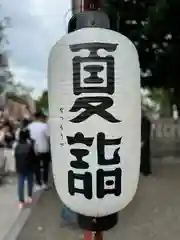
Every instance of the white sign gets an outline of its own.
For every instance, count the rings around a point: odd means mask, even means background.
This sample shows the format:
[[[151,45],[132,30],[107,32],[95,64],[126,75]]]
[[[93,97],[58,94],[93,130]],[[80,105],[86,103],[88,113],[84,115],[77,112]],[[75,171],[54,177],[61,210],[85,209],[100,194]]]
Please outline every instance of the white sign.
[[[140,70],[137,52],[133,44],[125,36],[110,30],[95,28],[86,28],[74,32],[63,37],[53,48],[50,54],[48,71],[49,91],[50,123],[53,170],[55,177],[55,184],[60,197],[65,204],[71,209],[76,212],[84,215],[97,217],[104,216],[117,212],[125,207],[132,199],[136,191],[139,177],[140,155],[141,142],[140,140],[141,102],[140,95]]]

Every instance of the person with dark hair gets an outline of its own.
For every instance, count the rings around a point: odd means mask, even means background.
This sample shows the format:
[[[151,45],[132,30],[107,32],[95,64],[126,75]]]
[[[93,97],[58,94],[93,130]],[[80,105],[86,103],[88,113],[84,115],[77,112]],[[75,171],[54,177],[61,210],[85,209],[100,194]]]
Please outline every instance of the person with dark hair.
[[[28,125],[32,122],[28,119],[24,119],[20,122],[20,126],[16,131],[15,136],[16,140],[18,140],[20,131],[22,130],[25,131],[28,129]]]
[[[19,134],[22,129],[23,131],[27,129],[27,128],[30,123],[31,122],[27,119],[24,119],[20,121],[20,124],[15,133],[15,137],[17,141],[19,138]]]
[[[4,149],[4,156],[6,164],[5,165],[5,170],[6,172],[10,172],[14,171],[14,160],[13,151],[13,147],[15,140],[15,136],[13,127],[10,122],[6,121],[3,125],[3,126],[0,132],[0,147]]]
[[[30,139],[29,132],[28,130],[24,131],[20,131],[19,136],[19,138],[14,152],[16,169],[18,176],[18,189],[19,205],[19,209],[22,209],[24,205],[24,183],[27,178],[28,190],[28,198],[26,202],[30,204],[32,203],[33,185],[33,177],[35,162],[36,158],[33,146],[33,143],[28,139]]]
[[[7,121],[4,125],[4,139],[5,147],[9,149],[11,149],[13,146],[14,140],[15,142],[15,137],[12,125],[8,122]]]
[[[33,139],[34,143],[35,150],[37,158],[35,176],[36,174],[36,180],[37,184],[40,188],[42,187],[47,190],[48,186],[49,169],[50,163],[50,145],[49,138],[50,140],[48,125],[45,120],[46,120],[46,116],[42,113],[38,111],[35,115],[35,121],[30,124],[29,124],[28,128],[30,132],[31,139]],[[43,178],[41,175],[41,170],[42,168]]]
[[[21,127],[23,129],[27,128],[28,126],[31,122],[30,120],[25,118],[25,119],[22,120]]]

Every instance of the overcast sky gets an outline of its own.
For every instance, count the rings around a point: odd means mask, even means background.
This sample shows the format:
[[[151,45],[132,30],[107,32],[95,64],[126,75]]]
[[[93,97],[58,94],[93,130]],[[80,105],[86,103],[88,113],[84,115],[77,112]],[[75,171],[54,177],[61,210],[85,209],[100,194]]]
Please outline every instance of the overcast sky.
[[[11,28],[7,32],[9,42],[10,58],[10,66],[13,72],[15,80],[25,83],[27,85],[35,88],[35,95],[39,95],[41,91],[47,87],[47,64],[49,52],[52,46],[56,43],[59,38],[65,34],[67,26],[68,19],[70,16],[70,0],[2,0],[2,9],[3,15],[11,18]]]

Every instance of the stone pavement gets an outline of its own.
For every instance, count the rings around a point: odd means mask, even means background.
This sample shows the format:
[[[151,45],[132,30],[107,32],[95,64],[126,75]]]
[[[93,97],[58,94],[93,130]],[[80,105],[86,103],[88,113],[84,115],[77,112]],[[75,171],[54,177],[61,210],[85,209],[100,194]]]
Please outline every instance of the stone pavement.
[[[180,164],[161,164],[163,163],[154,165],[153,176],[147,177],[141,177],[139,187],[136,196],[129,206],[119,214],[119,223],[115,228],[104,234],[104,240],[114,240],[118,239],[131,240],[179,240],[180,238]],[[44,192],[37,204],[33,209],[29,218],[17,240],[69,240],[82,239],[82,231],[64,224],[60,218],[60,211],[61,203],[55,191],[52,190],[48,192]]]
[[[17,219],[20,213],[16,205],[17,205],[17,194],[16,179],[12,177],[8,177],[8,179],[6,178],[5,182],[1,184],[0,185],[0,240],[3,240],[6,235]]]
[[[0,185],[0,240],[15,240],[19,234],[31,213],[31,207],[27,206],[21,212],[17,207],[18,202],[17,195],[17,181],[15,176],[7,176]],[[42,191],[37,191],[34,193],[33,200],[33,205],[36,205],[37,202],[42,193]]]

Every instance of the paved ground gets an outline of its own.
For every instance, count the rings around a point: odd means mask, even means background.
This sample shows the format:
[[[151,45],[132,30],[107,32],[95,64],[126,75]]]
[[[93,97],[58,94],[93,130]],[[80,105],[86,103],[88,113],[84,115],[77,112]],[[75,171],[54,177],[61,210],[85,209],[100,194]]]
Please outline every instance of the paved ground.
[[[20,211],[17,207],[18,202],[17,193],[17,181],[15,176],[8,176],[1,182],[0,187],[0,240],[15,240],[31,213],[31,208],[30,206],[26,206],[24,210]],[[33,200],[35,206],[39,198],[42,193],[42,191],[37,191],[34,193]]]
[[[18,218],[20,214],[20,212],[17,207],[17,189],[16,178],[11,176],[1,179],[0,180],[0,240],[4,239],[4,238],[7,234],[14,224],[14,223]],[[3,149],[0,148],[0,161],[1,165],[4,158],[4,153]]]
[[[10,178],[6,179],[5,183],[0,184],[0,240],[4,239],[5,236],[13,225],[14,223],[17,219],[20,213],[20,212],[17,208],[17,191],[16,182],[15,178]]]
[[[180,238],[180,164],[166,164],[168,163],[155,166],[153,176],[146,178],[141,176],[139,187],[136,196],[131,204],[119,214],[119,223],[114,229],[106,233],[105,232],[104,240],[114,240],[118,239],[131,240],[179,240]],[[64,224],[60,218],[60,211],[61,203],[55,191],[44,192],[38,203],[34,208],[30,217],[19,236],[17,240],[67,240],[82,239],[82,232],[78,229],[73,228]]]

